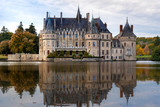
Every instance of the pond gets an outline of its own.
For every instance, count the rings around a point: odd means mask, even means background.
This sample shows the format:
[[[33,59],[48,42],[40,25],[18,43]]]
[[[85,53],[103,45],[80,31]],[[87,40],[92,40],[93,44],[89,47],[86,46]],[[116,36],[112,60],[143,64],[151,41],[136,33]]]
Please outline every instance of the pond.
[[[117,62],[113,61],[114,62],[65,62],[61,63],[43,62],[0,62],[0,107],[37,107],[60,106],[83,107],[104,107],[108,106],[117,107],[159,107],[160,103],[160,84],[159,86],[160,78],[160,62],[144,61],[121,61]]]

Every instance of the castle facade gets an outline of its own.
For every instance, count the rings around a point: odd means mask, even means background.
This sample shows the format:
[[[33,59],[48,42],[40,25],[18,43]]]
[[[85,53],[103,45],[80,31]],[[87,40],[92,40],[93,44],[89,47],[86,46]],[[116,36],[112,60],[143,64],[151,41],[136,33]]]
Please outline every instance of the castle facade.
[[[86,50],[90,55],[98,57],[102,57],[106,60],[136,60],[136,36],[133,32],[133,25],[130,26],[127,19],[125,26],[120,25],[120,33],[116,36],[113,39],[112,34],[109,30],[108,31],[107,24],[102,22],[103,21],[99,18],[93,18],[93,16],[91,22],[90,19],[90,14],[88,13],[86,14],[86,18],[82,18],[79,7],[75,18],[64,18],[61,11],[60,16],[60,17],[53,16],[55,17],[50,17],[47,12],[46,18],[44,18],[44,22],[43,29],[40,33],[39,44],[39,60],[46,60],[47,56],[51,53],[53,53],[56,51],[61,52],[59,51],[64,51],[64,55],[67,51],[69,51],[71,56],[73,51],[76,51],[76,54],[81,51],[83,54]]]

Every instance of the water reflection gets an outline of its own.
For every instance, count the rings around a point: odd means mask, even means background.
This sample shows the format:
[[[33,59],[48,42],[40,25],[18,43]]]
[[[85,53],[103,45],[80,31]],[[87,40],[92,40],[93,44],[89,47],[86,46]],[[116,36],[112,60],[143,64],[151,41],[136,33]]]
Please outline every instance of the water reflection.
[[[90,101],[94,104],[100,104],[104,98],[106,101],[108,92],[112,89],[112,85],[114,82],[116,86],[119,87],[120,91],[120,97],[121,97],[125,96],[127,101],[128,101],[129,97],[133,97],[133,90],[135,86],[136,88],[136,62],[103,62],[97,63],[93,62],[95,63],[68,63],[70,64],[62,63],[44,63],[40,64],[39,69],[39,84],[40,88],[43,93],[44,97],[44,103],[46,106],[53,105],[58,105],[62,106],[64,105],[75,104],[79,107],[83,104],[85,104],[89,107],[90,105]]]

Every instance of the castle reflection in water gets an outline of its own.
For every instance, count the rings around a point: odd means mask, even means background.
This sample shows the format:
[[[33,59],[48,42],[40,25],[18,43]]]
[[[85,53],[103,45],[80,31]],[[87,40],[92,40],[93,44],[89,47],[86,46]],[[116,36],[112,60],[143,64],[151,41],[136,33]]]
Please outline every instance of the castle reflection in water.
[[[74,62],[68,63],[41,63],[39,66],[39,81],[40,91],[43,93],[44,103],[47,106],[51,105],[60,106],[66,106],[71,104],[75,104],[78,106],[76,107],[80,107],[83,105],[81,104],[86,104],[87,107],[91,106],[89,102],[92,102],[92,104],[100,104],[104,99],[107,100],[107,95],[112,88],[112,84],[114,83],[118,88],[119,86],[120,93],[120,97],[126,97],[127,102],[129,98],[129,97],[133,97],[133,90],[135,86],[136,88],[136,62],[124,62],[120,61],[122,62],[97,62],[89,63],[85,62],[81,63],[72,63]]]

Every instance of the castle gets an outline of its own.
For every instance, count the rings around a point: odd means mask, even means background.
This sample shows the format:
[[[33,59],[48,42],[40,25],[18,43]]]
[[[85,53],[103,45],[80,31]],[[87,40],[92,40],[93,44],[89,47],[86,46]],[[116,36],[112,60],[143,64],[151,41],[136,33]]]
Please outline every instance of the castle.
[[[102,22],[103,21],[99,18],[93,18],[93,16],[91,22],[90,19],[90,14],[88,13],[86,14],[86,18],[82,18],[79,7],[78,8],[77,14],[75,18],[64,18],[62,12],[60,13],[60,17],[55,17],[57,16],[51,17],[49,16],[48,11],[46,17],[45,19],[44,17],[44,22],[43,29],[40,33],[39,44],[39,60],[46,60],[47,56],[51,53],[63,51],[65,55],[67,50],[68,51],[69,51],[71,56],[73,51],[77,51],[76,52],[77,55],[80,51],[84,53],[86,50],[90,55],[98,57],[102,57],[106,60],[136,60],[136,36],[133,32],[133,25],[130,26],[127,19],[125,26],[120,25],[120,33],[116,36],[113,39],[112,34],[109,30],[108,31],[107,24]]]

